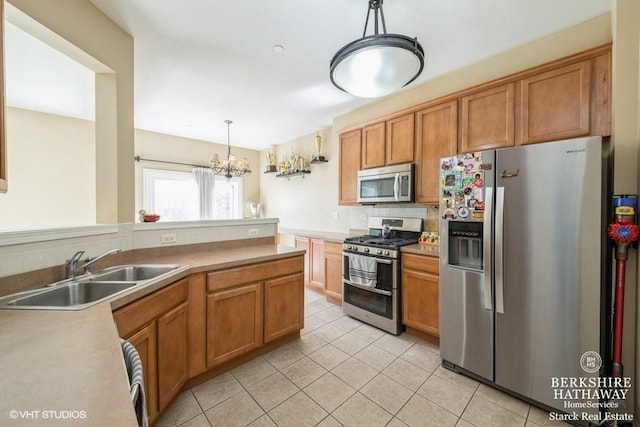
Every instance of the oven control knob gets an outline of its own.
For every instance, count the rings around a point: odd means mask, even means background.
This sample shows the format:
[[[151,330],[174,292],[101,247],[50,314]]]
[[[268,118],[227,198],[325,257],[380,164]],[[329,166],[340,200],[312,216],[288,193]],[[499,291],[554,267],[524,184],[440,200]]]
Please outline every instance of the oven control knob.
[[[376,253],[377,254],[379,255],[382,254],[382,250],[377,250]]]
[[[366,253],[369,253],[369,248],[364,248],[364,250],[362,250]]]
[[[388,256],[389,255],[389,251],[387,249],[385,252],[384,250],[384,255]]]
[[[346,249],[349,250],[353,249],[352,248],[352,246],[350,245],[346,245]]]

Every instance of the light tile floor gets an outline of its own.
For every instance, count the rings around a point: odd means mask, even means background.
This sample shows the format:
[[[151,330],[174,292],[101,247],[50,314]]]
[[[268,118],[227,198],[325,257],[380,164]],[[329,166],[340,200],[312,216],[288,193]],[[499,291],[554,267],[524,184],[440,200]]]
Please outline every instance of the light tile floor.
[[[569,424],[549,420],[546,412],[469,378],[442,368],[438,347],[405,334],[393,336],[342,314],[341,308],[326,302],[323,296],[311,290],[305,289],[305,326],[299,339],[182,393],[156,423],[158,427],[172,426],[193,427],[274,426],[309,427],[352,426],[373,427],[377,426],[538,427]]]

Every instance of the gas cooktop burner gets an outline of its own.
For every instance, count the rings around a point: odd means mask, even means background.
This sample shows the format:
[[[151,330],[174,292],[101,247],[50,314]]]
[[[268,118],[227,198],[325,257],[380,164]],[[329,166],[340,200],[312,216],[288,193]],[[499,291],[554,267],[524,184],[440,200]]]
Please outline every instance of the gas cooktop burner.
[[[422,220],[413,218],[391,218],[369,217],[369,234],[365,235],[346,238],[343,245],[343,251],[351,253],[359,253],[384,257],[397,258],[399,255],[399,247],[417,243],[422,227]]]
[[[353,237],[345,239],[345,243],[353,243],[357,244],[374,246],[385,247],[395,247],[407,245],[417,243],[418,239],[408,238],[384,238],[369,235]]]

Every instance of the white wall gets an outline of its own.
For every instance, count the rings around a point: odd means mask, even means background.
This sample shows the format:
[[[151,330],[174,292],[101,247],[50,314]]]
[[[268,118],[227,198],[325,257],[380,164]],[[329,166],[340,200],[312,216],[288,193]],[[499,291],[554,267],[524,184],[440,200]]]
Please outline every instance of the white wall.
[[[7,194],[0,194],[0,230],[11,230],[38,227],[54,227],[96,224],[95,122],[9,107],[7,111],[7,146],[9,186]]]
[[[344,232],[350,228],[350,208],[338,206],[338,145],[335,139],[331,137],[332,131],[330,127],[321,133],[323,137],[323,155],[328,159],[327,163],[310,164],[311,173],[303,176],[295,176],[288,178],[277,178],[275,173],[263,173],[266,169],[266,161],[265,156],[268,150],[262,151],[260,170],[261,203],[263,212],[266,217],[278,217],[282,227]],[[315,151],[315,132],[274,147],[273,151],[276,155],[276,163],[280,163],[284,156],[288,156],[292,149],[306,157],[313,155]]]

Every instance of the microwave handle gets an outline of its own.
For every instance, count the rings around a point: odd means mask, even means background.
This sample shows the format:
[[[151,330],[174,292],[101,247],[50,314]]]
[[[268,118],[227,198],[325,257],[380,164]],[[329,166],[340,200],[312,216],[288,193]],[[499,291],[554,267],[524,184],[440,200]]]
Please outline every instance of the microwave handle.
[[[399,199],[399,186],[400,174],[398,173],[395,174],[394,185],[394,199],[397,200]]]

